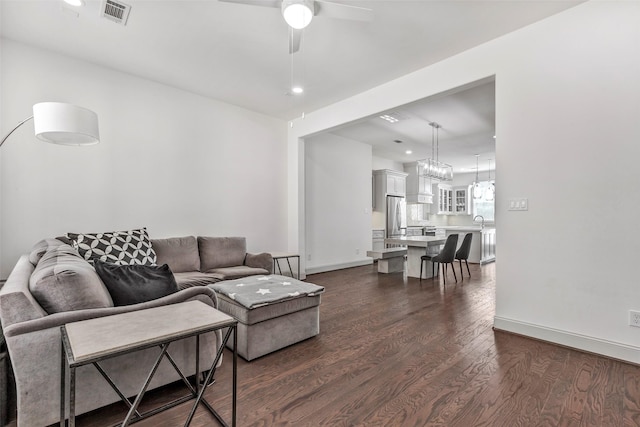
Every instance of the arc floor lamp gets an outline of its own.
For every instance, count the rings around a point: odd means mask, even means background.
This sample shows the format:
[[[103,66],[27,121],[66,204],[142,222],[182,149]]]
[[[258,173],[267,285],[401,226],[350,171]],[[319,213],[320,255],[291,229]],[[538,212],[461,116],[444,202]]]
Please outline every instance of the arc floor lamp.
[[[10,135],[21,126],[33,118],[34,124],[35,136],[42,141],[58,144],[79,146],[97,144],[99,140],[98,118],[96,113],[88,109],[67,103],[53,102],[43,102],[33,105],[33,115],[22,121],[7,134],[0,142],[0,148]]]

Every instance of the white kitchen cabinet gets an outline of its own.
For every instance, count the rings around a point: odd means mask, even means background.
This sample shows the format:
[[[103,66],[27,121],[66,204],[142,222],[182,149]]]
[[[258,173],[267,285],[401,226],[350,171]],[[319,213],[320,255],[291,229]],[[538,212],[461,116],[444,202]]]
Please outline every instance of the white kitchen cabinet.
[[[376,230],[372,230],[372,250],[375,251],[383,250],[385,247],[384,241],[385,235],[385,230],[383,229],[374,229]]]
[[[422,173],[423,167],[421,162],[413,162],[404,164],[404,170],[408,175],[406,179],[406,199],[407,203],[414,203],[429,204],[433,203],[432,183],[431,179]]]
[[[480,264],[484,264],[490,262],[495,261],[496,253],[496,235],[495,228],[488,229],[484,229],[482,232],[481,251],[481,257]]]
[[[453,190],[453,200],[454,204],[453,209],[453,213],[460,215],[469,215],[471,212],[470,196],[469,185],[464,187],[455,187]]]
[[[386,177],[387,181],[387,195],[404,196],[406,195],[406,174],[400,175],[393,173],[388,173]]]
[[[386,197],[387,195],[406,197],[406,180],[407,174],[399,171],[385,169],[383,170],[373,170],[374,198],[374,203],[373,208],[377,211],[385,211],[386,207]]]
[[[432,213],[449,215],[453,213],[453,191],[451,186],[444,184],[433,184],[434,201],[432,207]]]

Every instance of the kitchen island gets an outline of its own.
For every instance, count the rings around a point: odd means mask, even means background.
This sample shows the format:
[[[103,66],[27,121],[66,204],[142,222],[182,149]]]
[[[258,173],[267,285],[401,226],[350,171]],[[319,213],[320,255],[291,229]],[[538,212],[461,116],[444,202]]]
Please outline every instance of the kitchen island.
[[[407,237],[385,238],[385,244],[398,245],[406,246],[408,248],[407,259],[407,273],[408,277],[420,278],[421,256],[427,254],[438,254],[445,242],[446,238],[442,237],[426,236],[405,236]],[[428,278],[432,277],[432,266],[429,260],[423,268],[423,278]]]
[[[459,234],[458,243],[458,247],[460,246],[466,233],[471,232],[473,235],[468,262],[482,265],[491,262],[495,261],[496,235],[496,231],[495,227],[487,226],[447,226],[438,228],[444,228],[447,237],[452,234]]]

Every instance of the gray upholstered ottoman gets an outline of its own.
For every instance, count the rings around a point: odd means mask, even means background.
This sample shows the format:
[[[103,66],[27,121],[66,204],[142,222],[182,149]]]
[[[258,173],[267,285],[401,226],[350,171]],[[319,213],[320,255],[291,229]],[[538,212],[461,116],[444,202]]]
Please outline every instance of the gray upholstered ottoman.
[[[284,276],[274,275],[264,276],[260,275],[219,282],[209,285],[218,295],[218,309],[238,319],[238,354],[249,361],[303,340],[313,337],[319,333],[319,308],[323,287]],[[231,349],[233,344],[230,338],[228,345]]]

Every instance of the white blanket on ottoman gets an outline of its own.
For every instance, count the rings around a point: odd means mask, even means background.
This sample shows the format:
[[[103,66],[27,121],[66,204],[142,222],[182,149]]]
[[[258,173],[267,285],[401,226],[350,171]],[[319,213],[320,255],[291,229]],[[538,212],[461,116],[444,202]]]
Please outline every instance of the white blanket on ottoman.
[[[273,303],[304,296],[315,296],[324,292],[324,287],[294,279],[290,277],[275,275],[263,276],[265,275],[256,275],[233,280],[222,281],[209,285],[213,290],[230,298],[245,307],[249,309],[255,308]]]

